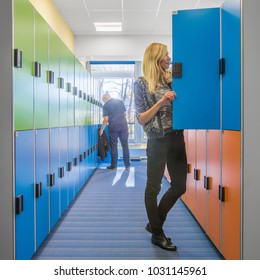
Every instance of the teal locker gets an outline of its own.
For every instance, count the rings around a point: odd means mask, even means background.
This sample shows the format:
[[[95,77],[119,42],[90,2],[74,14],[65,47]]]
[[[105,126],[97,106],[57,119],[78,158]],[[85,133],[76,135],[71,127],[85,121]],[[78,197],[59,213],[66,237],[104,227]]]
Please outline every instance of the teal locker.
[[[68,124],[68,93],[66,90],[66,85],[68,81],[68,49],[65,44],[61,41],[60,42],[60,54],[59,75],[59,86],[60,106],[60,127],[66,127]]]
[[[56,33],[50,28],[49,29],[49,69],[47,73],[47,76],[49,88],[49,127],[59,127],[59,95],[58,84],[59,78],[58,80],[59,74],[59,52],[60,40]]]
[[[75,57],[75,81],[74,88],[75,112],[75,126],[79,126],[80,124],[80,95],[82,94],[81,83],[81,66],[79,61]]]
[[[49,129],[49,141],[50,145],[49,152],[49,167],[48,182],[50,194],[50,230],[52,229],[58,220],[60,216],[60,191],[59,186],[60,188],[59,167],[59,128],[51,128],[53,129]]]
[[[49,157],[49,129],[41,129],[35,131],[35,185],[36,217],[36,227],[35,225],[36,231],[36,249],[38,249],[41,244],[48,234],[49,232],[49,189],[48,185]]]
[[[34,108],[34,125],[35,129],[49,128],[48,127],[48,85],[47,81],[46,74],[48,70],[48,30],[49,28],[46,22],[39,13],[35,11],[35,19],[34,42],[34,48],[35,52],[34,63]]]
[[[33,79],[32,66],[34,58],[33,56],[34,52],[33,32],[34,24],[34,10],[32,5],[27,1],[14,1],[14,130],[26,130],[33,129]]]
[[[240,1],[225,1],[222,11],[222,55],[225,60],[226,71],[223,75],[222,84],[222,129],[233,130],[241,130],[241,30],[241,18],[240,14],[241,12]]]
[[[173,53],[172,57],[173,63],[173,88],[177,95],[173,103],[173,129],[220,129],[220,79],[219,70],[220,48],[220,8],[214,8],[212,9],[200,9],[179,11],[172,16],[173,44]]]
[[[34,226],[34,220],[35,216],[34,211],[34,130],[29,130],[27,131],[20,131],[15,133],[15,203],[15,208],[16,213],[15,218],[15,248],[16,250],[15,255],[17,260],[26,260],[31,258],[34,253],[35,249]]]

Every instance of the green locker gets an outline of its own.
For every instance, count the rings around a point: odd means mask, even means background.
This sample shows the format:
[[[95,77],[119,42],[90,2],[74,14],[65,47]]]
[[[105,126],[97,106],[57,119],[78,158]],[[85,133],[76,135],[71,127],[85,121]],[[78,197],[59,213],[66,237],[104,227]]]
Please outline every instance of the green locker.
[[[35,52],[34,63],[34,97],[35,101],[34,116],[34,125],[35,129],[48,128],[48,86],[46,74],[48,70],[48,25],[39,13],[35,11],[35,19],[34,42],[34,48]]]
[[[66,127],[68,124],[68,106],[67,108],[68,102],[68,94],[66,90],[66,85],[68,78],[68,49],[66,45],[61,41],[60,44],[60,55],[59,76],[59,86],[60,106],[60,127]]]
[[[75,125],[78,126],[80,125],[80,97],[79,97],[81,93],[82,92],[80,83],[81,75],[81,66],[79,61],[75,57],[75,80],[74,89],[75,107]]]
[[[68,101],[67,99],[68,105],[68,126],[73,126],[75,125],[74,110],[74,97],[73,93],[74,79],[74,55],[69,49],[68,52],[68,78],[67,87]]]
[[[56,33],[50,28],[49,29],[49,69],[47,72],[47,77],[49,88],[49,127],[51,128],[55,127],[59,127],[59,91],[58,87],[59,67],[59,54],[60,40]]]
[[[33,77],[32,72],[33,56],[34,52],[33,47],[33,39],[34,17],[34,10],[32,5],[27,1],[22,0],[18,1],[14,1],[14,126],[15,130],[24,130],[33,129]]]

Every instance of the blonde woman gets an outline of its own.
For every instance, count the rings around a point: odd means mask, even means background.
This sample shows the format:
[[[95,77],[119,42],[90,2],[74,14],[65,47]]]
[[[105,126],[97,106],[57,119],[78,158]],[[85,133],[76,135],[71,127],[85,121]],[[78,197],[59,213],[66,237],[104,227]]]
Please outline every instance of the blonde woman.
[[[138,121],[142,126],[147,136],[147,180],[145,192],[145,205],[149,223],[144,228],[152,234],[151,241],[153,244],[167,250],[175,251],[177,247],[171,240],[165,236],[163,226],[167,215],[178,199],[186,190],[187,162],[183,130],[176,130],[172,128],[172,103],[176,97],[176,93],[171,89],[172,79],[171,72],[169,68],[171,59],[168,52],[166,45],[158,43],[153,43],[145,49],[142,67],[143,73],[143,77],[139,77],[135,82],[134,87],[136,114]],[[158,203],[157,197],[161,189],[161,184],[166,164],[171,180],[171,185]]]

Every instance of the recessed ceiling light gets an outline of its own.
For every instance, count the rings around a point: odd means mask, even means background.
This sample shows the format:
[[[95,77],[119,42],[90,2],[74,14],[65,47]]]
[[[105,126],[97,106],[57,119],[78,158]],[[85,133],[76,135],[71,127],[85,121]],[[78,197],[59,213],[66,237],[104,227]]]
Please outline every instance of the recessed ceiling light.
[[[98,22],[94,23],[94,24],[97,32],[98,31],[122,31],[122,23],[120,22],[104,22],[106,23],[101,22]]]

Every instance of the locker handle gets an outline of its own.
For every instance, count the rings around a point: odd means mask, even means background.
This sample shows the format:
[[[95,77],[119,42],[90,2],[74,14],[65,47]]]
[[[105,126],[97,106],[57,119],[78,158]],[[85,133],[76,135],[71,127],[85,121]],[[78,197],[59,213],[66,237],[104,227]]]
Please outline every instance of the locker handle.
[[[60,89],[64,89],[64,78],[60,77],[58,79],[58,86]]]
[[[189,164],[188,162],[187,167],[187,173],[191,173],[192,168],[192,164]]]
[[[72,163],[71,162],[67,162],[67,171],[71,172],[70,171],[72,170]]]
[[[82,162],[83,160],[83,155],[81,153],[79,156],[79,161]]]
[[[64,167],[60,167],[59,170],[59,178],[63,178],[64,176]]]
[[[224,202],[225,200],[225,187],[224,187],[220,185],[219,186],[219,192],[218,197],[221,202]]]
[[[51,174],[49,174],[49,181],[48,179],[49,183],[50,188],[51,187],[55,185],[55,173]]]
[[[15,202],[15,210],[17,215],[19,215],[22,211],[23,213],[23,195],[20,195],[16,197]]]
[[[73,87],[73,94],[76,96],[78,92],[78,91],[77,87]]]
[[[77,97],[82,98],[82,90],[79,90],[79,96]]]
[[[204,176],[204,188],[207,190],[211,189],[210,188],[210,177],[206,176]]]
[[[48,70],[47,73],[47,82],[51,84],[54,84],[54,72],[50,70]]]
[[[40,183],[36,183],[35,186],[35,197],[38,198],[42,196],[42,182],[38,182]]]
[[[221,58],[220,60],[219,58],[219,74],[221,75],[225,74],[225,58]]]
[[[18,68],[22,68],[22,60],[23,62],[22,55],[22,51],[21,51],[18,49],[14,49],[14,67]]]
[[[83,93],[83,100],[86,100],[87,98],[86,93]]]
[[[66,87],[67,91],[67,92],[71,92],[71,83],[68,82]]]
[[[38,62],[34,62],[34,76],[37,77],[41,77],[41,64]]]
[[[85,159],[87,157],[87,153],[88,152],[84,151],[83,156]]]
[[[194,169],[194,178],[196,181],[200,180],[200,170],[198,169]]]
[[[78,159],[76,158],[74,158],[73,163],[74,166],[77,166],[78,164]]]

